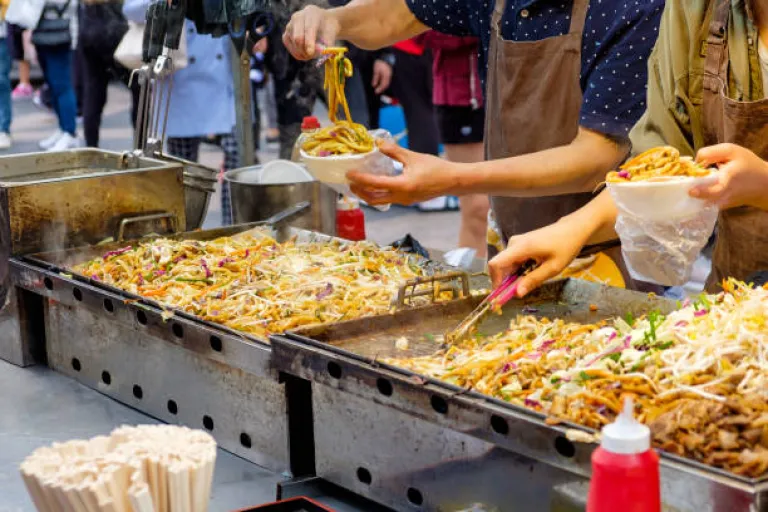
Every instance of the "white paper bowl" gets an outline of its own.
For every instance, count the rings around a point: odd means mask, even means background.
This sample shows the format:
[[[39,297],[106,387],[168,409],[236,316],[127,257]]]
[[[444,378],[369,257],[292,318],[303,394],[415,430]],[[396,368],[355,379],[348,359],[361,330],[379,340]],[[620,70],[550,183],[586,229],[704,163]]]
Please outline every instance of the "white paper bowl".
[[[708,175],[701,177],[664,177],[651,180],[621,183],[607,183],[607,188],[617,205],[638,217],[656,221],[670,220],[695,216],[705,208],[707,202],[689,196],[689,191],[695,186],[712,183],[717,180],[716,170]]]
[[[306,182],[313,181],[313,177],[303,166],[287,160],[275,160],[264,165],[261,175],[261,184],[285,184]]]
[[[378,148],[374,146],[374,150],[367,153],[361,154],[334,155],[321,157],[317,156],[312,156],[300,149],[300,153],[302,160],[310,174],[317,180],[328,185],[348,185],[349,183],[346,177],[347,172],[355,170],[365,172],[373,158],[378,152]]]

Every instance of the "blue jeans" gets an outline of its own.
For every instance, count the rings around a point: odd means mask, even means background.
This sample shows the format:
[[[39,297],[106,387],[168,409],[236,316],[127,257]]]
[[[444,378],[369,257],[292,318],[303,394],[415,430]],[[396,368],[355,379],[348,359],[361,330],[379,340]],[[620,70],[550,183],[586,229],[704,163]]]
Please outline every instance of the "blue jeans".
[[[12,118],[11,93],[10,73],[11,69],[11,59],[7,38],[0,38],[0,133],[10,133],[10,129]]]
[[[77,105],[72,76],[72,52],[69,46],[37,46],[36,48],[39,62],[46,81],[51,91],[52,103],[59,120],[59,126],[61,130],[73,136],[76,136],[76,127]]]

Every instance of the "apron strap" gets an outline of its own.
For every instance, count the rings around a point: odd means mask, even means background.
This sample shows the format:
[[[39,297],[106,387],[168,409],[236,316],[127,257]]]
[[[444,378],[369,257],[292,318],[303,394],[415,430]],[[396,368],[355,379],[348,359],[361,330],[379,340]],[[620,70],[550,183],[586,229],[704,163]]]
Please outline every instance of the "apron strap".
[[[704,65],[704,88],[714,93],[719,93],[725,85],[727,77],[728,53],[727,33],[730,14],[730,0],[715,0],[716,4],[712,20],[709,27],[706,45],[706,55]]]
[[[589,5],[589,0],[574,0],[571,17],[571,22],[569,30],[569,33],[582,33],[585,25],[587,13]]]
[[[501,34],[501,21],[507,2],[506,0],[495,0],[495,4],[491,22],[491,27],[496,30],[497,34]]]

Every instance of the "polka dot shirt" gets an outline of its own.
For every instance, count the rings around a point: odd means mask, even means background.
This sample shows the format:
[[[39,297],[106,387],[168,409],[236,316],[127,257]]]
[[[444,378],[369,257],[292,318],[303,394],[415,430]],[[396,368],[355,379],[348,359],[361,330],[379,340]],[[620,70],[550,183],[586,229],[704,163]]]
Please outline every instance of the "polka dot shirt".
[[[645,92],[647,81],[647,61],[658,34],[658,28],[665,0],[590,0],[582,41],[582,63],[580,81],[583,93],[580,123],[583,127],[612,136],[624,138],[645,110]],[[494,0],[406,0],[412,12],[424,24],[437,31],[455,35],[474,35],[481,38],[479,57],[483,82],[486,75]],[[568,33],[573,5],[573,0],[507,0],[501,23],[502,35],[505,40],[518,41],[531,41],[562,35]]]

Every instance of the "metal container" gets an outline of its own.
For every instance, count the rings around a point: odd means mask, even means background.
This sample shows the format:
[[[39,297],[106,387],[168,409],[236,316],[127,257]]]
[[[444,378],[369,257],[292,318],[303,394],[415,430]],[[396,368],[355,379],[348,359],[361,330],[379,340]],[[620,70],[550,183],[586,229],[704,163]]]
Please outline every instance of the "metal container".
[[[157,226],[159,219],[147,220],[149,214],[165,214],[165,230],[179,231],[185,224],[184,194],[181,165],[130,155],[91,149],[55,153],[23,154],[0,158],[0,239],[4,256],[93,244],[110,237],[118,238],[122,229],[124,235],[137,230],[139,235],[164,228]]]
[[[0,158],[0,358],[22,366],[33,363],[32,355],[25,348],[25,336],[23,324],[36,321],[25,318],[24,295],[19,293],[9,278],[9,258],[14,255],[93,244],[108,238],[136,237],[151,232],[177,231],[185,226],[185,207],[181,165],[133,155],[89,149],[62,152],[12,155]]]
[[[184,170],[184,183],[186,226],[185,231],[192,231],[201,228],[207,215],[211,197],[215,191],[216,178],[202,176],[189,170]]]
[[[261,221],[299,202],[308,201],[312,204],[308,212],[293,222],[292,226],[332,235],[336,234],[336,207],[338,196],[336,192],[318,182],[279,184],[258,184],[261,166],[255,166],[230,171],[225,174],[225,181],[230,186],[233,216],[235,224]]]

